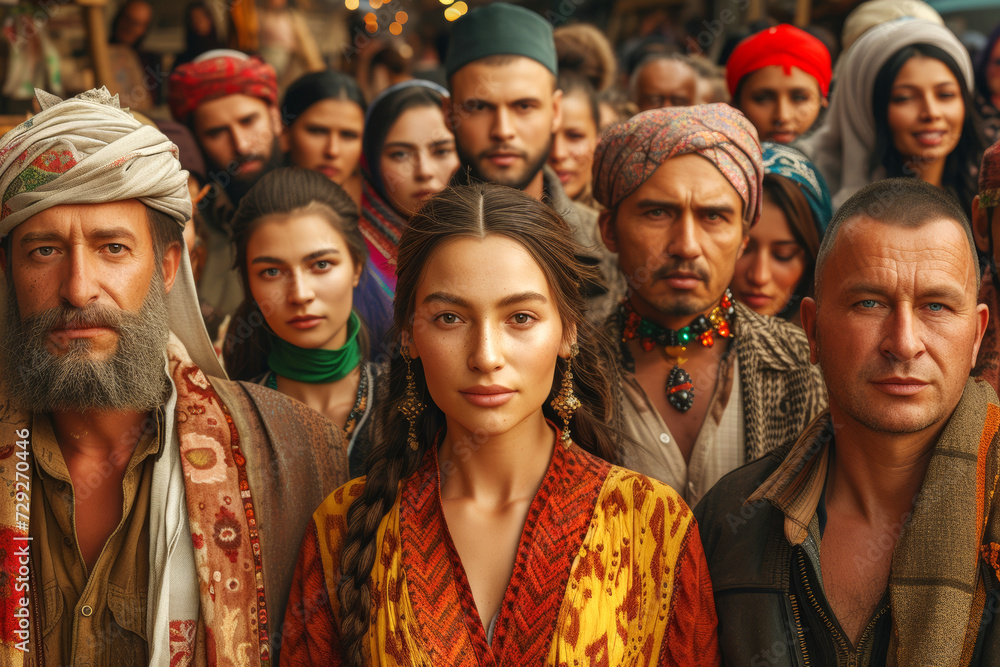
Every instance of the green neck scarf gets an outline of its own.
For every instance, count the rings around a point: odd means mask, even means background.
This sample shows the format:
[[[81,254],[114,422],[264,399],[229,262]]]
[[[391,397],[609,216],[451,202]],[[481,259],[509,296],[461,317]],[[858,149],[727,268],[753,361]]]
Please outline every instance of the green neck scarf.
[[[297,381],[315,384],[333,382],[344,378],[360,364],[361,352],[358,337],[360,321],[356,313],[352,311],[347,324],[348,331],[346,343],[337,350],[315,349],[306,349],[294,345],[269,332],[271,348],[268,358],[268,364],[271,370],[278,375]]]

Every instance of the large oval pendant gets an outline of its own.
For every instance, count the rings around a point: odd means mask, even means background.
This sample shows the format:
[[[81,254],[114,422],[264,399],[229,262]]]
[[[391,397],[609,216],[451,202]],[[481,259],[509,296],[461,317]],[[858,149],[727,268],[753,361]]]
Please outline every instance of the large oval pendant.
[[[685,412],[691,408],[694,401],[694,391],[690,376],[683,368],[675,365],[669,374],[666,387],[666,391],[668,400],[673,407],[681,412]]]

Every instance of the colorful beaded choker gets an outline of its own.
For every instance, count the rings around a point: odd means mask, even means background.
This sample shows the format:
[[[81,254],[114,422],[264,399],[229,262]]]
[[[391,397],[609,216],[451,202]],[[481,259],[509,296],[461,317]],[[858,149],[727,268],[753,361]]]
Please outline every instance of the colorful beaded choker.
[[[716,337],[727,338],[734,336],[730,324],[735,314],[731,291],[727,289],[718,305],[706,316],[701,314],[688,325],[678,330],[668,329],[642,317],[634,311],[629,300],[624,301],[624,319],[622,333],[622,342],[638,338],[641,346],[647,352],[656,347],[661,347],[668,358],[676,360],[695,339],[704,347],[713,347]],[[693,406],[695,393],[689,374],[676,361],[668,377],[665,389],[670,406],[684,413]]]

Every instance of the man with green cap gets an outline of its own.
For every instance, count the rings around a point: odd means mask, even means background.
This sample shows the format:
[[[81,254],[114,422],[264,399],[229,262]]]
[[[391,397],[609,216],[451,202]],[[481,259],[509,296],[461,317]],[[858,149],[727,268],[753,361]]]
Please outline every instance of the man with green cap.
[[[614,257],[601,244],[596,212],[567,198],[556,173],[546,165],[555,133],[561,122],[562,91],[557,89],[557,59],[552,27],[544,18],[525,8],[501,2],[474,9],[455,23],[445,64],[452,98],[445,98],[445,114],[463,164],[456,176],[457,183],[472,179],[508,185],[545,201],[564,219],[585,251],[581,259],[601,266],[604,283],[587,285],[592,321],[602,323],[624,291],[624,284],[619,276]]]
[[[186,172],[180,168],[176,146],[155,128],[140,124],[103,88],[66,100],[36,90],[41,112],[0,138],[0,289],[6,297],[0,321],[5,344],[0,357],[0,566],[0,665],[60,664],[269,664],[274,660],[297,551],[308,519],[320,501],[347,480],[347,460],[339,430],[319,414],[276,392],[227,380],[204,329],[181,229],[192,212]]]

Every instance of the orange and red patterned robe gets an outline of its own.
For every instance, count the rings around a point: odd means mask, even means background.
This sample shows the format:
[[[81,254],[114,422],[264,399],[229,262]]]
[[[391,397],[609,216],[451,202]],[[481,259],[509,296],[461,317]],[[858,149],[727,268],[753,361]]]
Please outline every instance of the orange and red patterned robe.
[[[452,542],[441,507],[437,459],[431,452],[417,471],[401,483],[397,501],[379,526],[376,564],[371,575],[372,621],[367,638],[368,664],[465,666],[484,665],[720,665],[712,589],[696,524],[685,502],[668,486],[597,459],[574,445],[570,450],[556,446],[550,468],[532,502],[492,640],[489,644],[462,565]],[[363,477],[336,490],[317,510],[304,539],[286,613],[281,653],[282,665],[340,665],[338,578],[347,509],[364,487]]]

